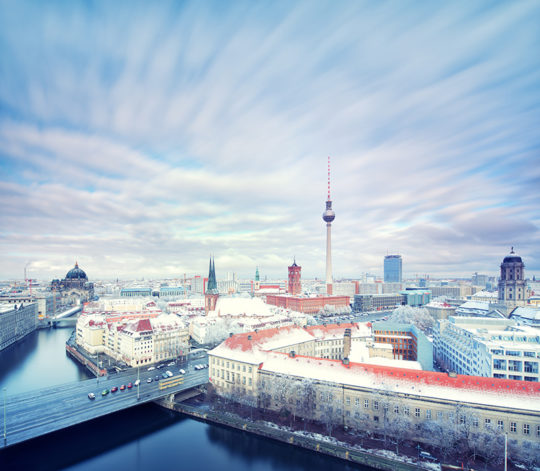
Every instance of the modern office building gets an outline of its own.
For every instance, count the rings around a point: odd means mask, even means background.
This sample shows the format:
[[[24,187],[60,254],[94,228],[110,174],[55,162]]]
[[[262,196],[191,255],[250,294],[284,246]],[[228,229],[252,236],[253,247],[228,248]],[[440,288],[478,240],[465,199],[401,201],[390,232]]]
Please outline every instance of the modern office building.
[[[401,255],[386,255],[384,259],[384,282],[397,283],[402,283],[402,259]]]
[[[539,381],[540,346],[540,329],[529,326],[518,325],[515,320],[501,318],[451,317],[449,319],[439,321],[434,334],[434,357],[443,368],[461,374],[537,382]]]
[[[376,311],[393,309],[406,303],[404,296],[398,293],[391,293],[387,294],[357,294],[354,296],[353,311],[358,312]]]
[[[143,287],[136,287],[132,288],[125,288],[121,289],[120,294],[121,297],[150,297],[152,296],[152,292],[151,288]]]
[[[25,305],[21,304],[17,305],[5,304],[0,304],[0,351],[16,342],[35,330],[37,326],[38,314],[38,306],[36,302]]]

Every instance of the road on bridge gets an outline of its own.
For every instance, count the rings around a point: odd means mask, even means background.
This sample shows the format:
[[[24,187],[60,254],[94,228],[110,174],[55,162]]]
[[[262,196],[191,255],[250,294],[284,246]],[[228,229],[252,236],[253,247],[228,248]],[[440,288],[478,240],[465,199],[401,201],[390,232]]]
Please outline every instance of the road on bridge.
[[[133,369],[119,374],[55,386],[7,397],[6,403],[0,403],[3,412],[0,449],[58,430],[127,408],[155,400],[167,395],[208,383],[208,368],[195,370],[196,365],[208,363],[207,356],[187,363],[179,363],[150,371],[146,368],[141,370]],[[165,379],[161,375],[166,371],[173,373],[173,377]],[[139,373],[140,386],[134,386]],[[88,398],[88,393],[94,393],[95,399]],[[102,391],[109,389],[109,394],[102,395]],[[118,391],[111,393],[112,387],[117,387]],[[187,373],[181,374],[179,369],[184,369]],[[134,385],[131,389],[127,387],[130,382]],[[121,385],[125,386],[125,390],[120,390]],[[4,423],[6,435],[4,440]]]

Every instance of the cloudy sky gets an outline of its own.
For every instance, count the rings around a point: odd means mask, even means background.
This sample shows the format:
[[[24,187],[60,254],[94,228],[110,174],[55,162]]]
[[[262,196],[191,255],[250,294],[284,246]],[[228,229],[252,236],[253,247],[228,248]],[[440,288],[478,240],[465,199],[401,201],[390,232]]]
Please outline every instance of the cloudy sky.
[[[502,2],[256,1],[132,2],[0,2],[0,278],[22,278],[25,264],[33,278],[62,277],[77,259],[91,279],[171,277],[207,272],[209,254],[214,253],[218,279],[233,271],[241,277],[252,277],[257,264],[263,276],[284,278],[294,255],[305,277],[325,277],[325,226],[321,218],[326,198],[327,157],[332,156],[332,198],[336,216],[333,232],[334,277],[358,277],[365,272],[382,274],[382,259],[386,253],[402,253],[405,275],[468,276],[475,271],[493,274],[512,244],[524,259],[528,274],[540,274],[540,5],[535,1]]]

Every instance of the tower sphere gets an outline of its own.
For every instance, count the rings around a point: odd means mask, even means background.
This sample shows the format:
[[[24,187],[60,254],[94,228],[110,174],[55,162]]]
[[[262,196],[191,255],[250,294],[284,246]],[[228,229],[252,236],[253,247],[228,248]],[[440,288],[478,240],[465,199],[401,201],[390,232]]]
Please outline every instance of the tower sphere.
[[[322,217],[325,222],[332,222],[335,218],[335,213],[332,209],[328,209],[323,213]]]

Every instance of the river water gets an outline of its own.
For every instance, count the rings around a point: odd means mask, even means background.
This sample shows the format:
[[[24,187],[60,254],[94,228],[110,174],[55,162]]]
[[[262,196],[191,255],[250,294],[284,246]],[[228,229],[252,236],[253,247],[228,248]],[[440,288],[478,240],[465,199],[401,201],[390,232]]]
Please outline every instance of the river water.
[[[277,470],[284,471],[305,471],[372,470],[318,454],[235,430],[198,421],[161,408],[153,404],[147,404],[126,410],[73,427],[0,451],[0,470],[54,470],[67,469],[77,471],[112,470],[161,470],[204,471],[208,470],[261,471]],[[0,353],[0,393],[5,388],[8,395],[91,377],[89,373],[65,354],[65,343],[72,331],[71,327],[37,331]]]

